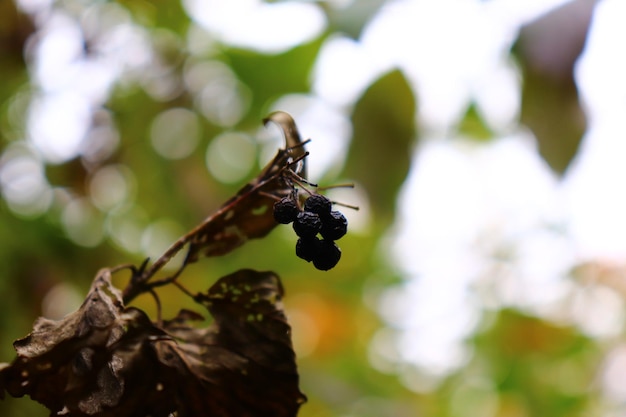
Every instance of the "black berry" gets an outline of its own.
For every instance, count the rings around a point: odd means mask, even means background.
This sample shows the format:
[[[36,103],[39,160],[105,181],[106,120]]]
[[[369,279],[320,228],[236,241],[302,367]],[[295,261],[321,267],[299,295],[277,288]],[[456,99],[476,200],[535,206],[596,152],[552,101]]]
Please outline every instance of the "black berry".
[[[287,196],[278,201],[274,204],[274,208],[273,212],[274,218],[277,222],[283,224],[287,224],[293,222],[296,218],[300,210],[297,204],[293,198],[289,196]]]
[[[306,211],[298,213],[297,217],[293,224],[293,228],[295,232],[299,237],[304,238],[311,238],[316,236],[320,231],[322,226],[322,222],[318,214]]]
[[[316,268],[320,270],[325,271],[329,270],[336,266],[339,261],[341,257],[341,251],[337,245],[333,241],[329,240],[321,240],[317,246],[317,249],[314,254],[313,263]]]
[[[347,232],[347,228],[348,224],[346,217],[342,213],[338,211],[331,211],[329,215],[323,219],[323,223],[320,232],[323,238],[327,240],[337,240],[344,236]]]
[[[326,197],[322,195],[318,194],[313,194],[305,201],[304,206],[304,210],[307,211],[318,214],[322,217],[326,216],[330,213],[332,208],[332,204],[330,200]]]
[[[296,247],[296,255],[305,261],[310,262],[314,259],[318,249],[318,245],[322,242],[316,237],[311,238],[301,238],[297,240]]]

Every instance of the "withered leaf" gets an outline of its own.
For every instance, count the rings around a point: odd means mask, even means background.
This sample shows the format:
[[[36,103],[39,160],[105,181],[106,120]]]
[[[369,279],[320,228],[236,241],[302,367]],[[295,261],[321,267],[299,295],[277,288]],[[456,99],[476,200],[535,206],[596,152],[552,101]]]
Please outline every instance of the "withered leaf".
[[[185,263],[195,262],[200,254],[209,257],[223,255],[244,244],[247,240],[264,237],[277,225],[272,214],[272,209],[274,202],[292,192],[293,187],[284,176],[276,175],[278,170],[284,168],[289,162],[290,158],[287,151],[281,149],[272,162],[253,182],[247,184],[233,198],[228,201],[215,213],[188,234],[188,240],[190,244]]]
[[[290,336],[290,329],[279,302],[283,293],[279,278],[273,273],[242,270],[219,280],[207,293],[197,296],[197,301],[206,306],[216,320],[207,328],[194,328],[188,323],[202,318],[196,313],[184,310],[174,319],[160,326],[152,322],[142,310],[123,306],[121,295],[110,283],[110,270],[104,269],[98,274],[84,303],[77,311],[58,321],[39,319],[29,335],[14,343],[18,358],[0,368],[0,394],[6,392],[15,397],[27,395],[46,406],[53,416],[186,416],[295,416],[305,398],[298,388],[298,376]]]
[[[292,192],[294,187],[291,178],[295,175],[306,179],[306,168],[304,142],[302,141],[293,118],[285,112],[278,111],[271,114],[265,119],[264,123],[274,122],[282,129],[286,144],[285,149],[280,149],[273,159],[256,178],[247,184],[232,198],[222,205],[219,210],[177,241],[151,266],[144,272],[142,280],[147,280],[185,246],[189,244],[184,265],[194,262],[202,255],[209,257],[224,255],[242,245],[248,240],[266,236],[277,224],[273,217],[272,208],[274,203]],[[132,299],[141,288],[133,287],[123,297],[127,300]]]
[[[138,309],[123,307],[120,292],[110,284],[110,270],[104,269],[98,273],[85,301],[77,311],[58,321],[53,321],[41,318],[37,320],[30,335],[13,343],[18,356],[13,363],[0,371],[0,390],[16,397],[27,395],[49,408],[52,415],[84,416],[133,415],[129,410],[137,408],[131,405],[139,398],[149,398],[146,391],[153,391],[154,384],[145,382],[156,379],[156,370],[150,365],[151,361],[146,354],[153,339],[168,338],[165,333],[152,325],[147,316]],[[160,398],[156,397],[141,410],[143,416],[152,412],[151,408],[168,408],[169,399],[163,405],[158,402]],[[145,367],[149,370],[138,376],[137,370]],[[154,413],[165,416],[169,413]]]
[[[275,122],[283,131],[286,144],[285,149],[281,149],[270,163],[264,168],[259,176],[246,185],[215,214],[207,219],[193,231],[189,233],[191,242],[187,257],[187,263],[195,261],[201,250],[205,256],[219,256],[231,251],[249,239],[264,237],[277,225],[272,214],[273,203],[292,192],[293,186],[288,176],[285,172],[293,161],[304,156],[305,151],[298,130],[292,117],[284,112],[278,111],[269,115],[263,122]],[[302,177],[306,177],[306,170],[305,161],[303,160],[292,170]]]
[[[190,373],[192,383],[185,384],[190,395],[195,395],[195,400],[180,405],[188,415],[196,415],[203,410],[220,410],[219,416],[295,416],[300,406],[307,399],[298,389],[298,374],[291,342],[291,330],[282,309],[283,290],[279,277],[272,272],[260,272],[244,269],[222,278],[215,283],[206,294],[198,294],[195,299],[206,307],[215,320],[208,329],[194,329],[186,325],[180,314],[177,320],[165,323],[164,329],[179,342],[177,343],[159,344],[159,350],[163,363],[170,358],[174,367],[182,361]],[[201,404],[201,409],[190,408]]]

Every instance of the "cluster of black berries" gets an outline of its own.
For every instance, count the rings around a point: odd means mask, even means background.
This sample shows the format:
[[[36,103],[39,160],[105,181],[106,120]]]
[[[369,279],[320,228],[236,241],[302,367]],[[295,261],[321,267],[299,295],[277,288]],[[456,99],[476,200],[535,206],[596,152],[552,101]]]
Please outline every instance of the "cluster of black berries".
[[[277,222],[284,224],[293,223],[293,229],[299,237],[296,246],[296,255],[308,262],[312,262],[315,267],[320,270],[329,270],[337,264],[341,256],[341,251],[335,242],[347,233],[347,220],[341,212],[332,210],[332,202],[326,197],[319,194],[313,194],[305,200],[303,211],[299,206],[296,197],[292,195],[283,198],[274,204],[274,217]],[[317,236],[321,234],[322,240]]]

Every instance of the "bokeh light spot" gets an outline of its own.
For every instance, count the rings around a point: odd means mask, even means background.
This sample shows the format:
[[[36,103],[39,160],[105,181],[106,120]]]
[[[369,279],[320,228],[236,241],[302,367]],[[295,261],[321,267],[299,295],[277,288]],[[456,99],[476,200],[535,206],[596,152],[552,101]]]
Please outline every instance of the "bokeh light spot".
[[[101,242],[104,236],[103,224],[103,220],[100,214],[86,198],[76,198],[68,203],[64,209],[62,215],[62,222],[68,237],[78,245],[89,247],[95,247]]]
[[[108,159],[115,151],[118,147],[120,141],[119,132],[109,123],[104,123],[92,127],[87,134],[83,143],[81,154],[85,161],[89,163],[97,163]]]
[[[183,4],[191,17],[226,44],[272,53],[284,51],[318,36],[326,26],[326,17],[318,5],[301,2],[290,3],[286,2],[268,4],[258,0],[251,0],[235,2],[226,2],[215,0],[185,0]]]
[[[131,253],[140,253],[142,250],[142,241],[143,233],[148,224],[148,216],[139,206],[128,204],[117,208],[109,212],[106,221],[106,229],[108,235],[116,245]]]
[[[319,178],[326,174],[337,174],[343,165],[352,132],[351,125],[347,117],[319,97],[297,94],[282,97],[272,104],[272,109],[285,111],[292,115],[298,122],[298,128],[301,133],[307,135],[302,140],[311,139],[311,143],[307,144],[307,149],[315,158],[309,158],[307,162],[309,178],[314,179]],[[276,148],[269,152],[275,152]]]
[[[169,159],[181,159],[187,157],[196,149],[200,136],[200,123],[195,112],[182,108],[173,108],[165,111],[156,116],[151,126],[151,142],[155,150],[163,157]]]
[[[133,173],[127,167],[119,165],[110,165],[101,168],[94,173],[89,183],[89,188],[92,201],[97,208],[104,212],[106,212],[128,201],[134,190],[135,184]]]
[[[164,253],[171,244],[184,234],[184,230],[180,224],[170,219],[161,219],[152,223],[145,228],[141,240],[141,244],[142,250],[146,257],[156,259]],[[180,266],[176,259],[174,259],[165,266],[165,269],[171,269]],[[181,252],[180,256],[185,256]]]
[[[313,353],[319,342],[320,332],[315,321],[307,312],[292,306],[286,313],[292,328],[292,341],[294,349],[298,357],[302,358],[308,356]]]
[[[81,148],[81,142],[86,134],[89,126],[89,104],[82,96],[72,93],[63,93],[44,96],[36,100],[30,110],[29,126],[30,139],[33,144],[50,163],[61,163],[72,159],[78,155]]]
[[[491,381],[487,379],[466,379],[452,392],[450,415],[454,417],[488,417],[497,415],[499,401],[497,392]]]
[[[28,148],[18,143],[7,148],[0,159],[0,184],[2,188],[2,194],[12,211],[21,217],[34,217],[43,213],[49,208],[54,194],[46,179],[43,164]]]
[[[229,67],[220,61],[204,61],[197,63],[189,64],[186,68],[184,74],[184,82],[187,88],[195,97],[195,105],[199,110],[211,123],[225,127],[233,126],[243,117],[249,108],[251,93],[238,79]]]
[[[233,183],[238,182],[246,178],[251,169],[254,165],[256,154],[256,145],[248,135],[236,132],[227,132],[215,138],[210,144],[207,149],[206,158],[206,164],[211,174],[218,180],[225,183]]]
[[[73,286],[65,281],[54,286],[47,292],[42,301],[42,313],[45,318],[53,320],[58,320],[78,309],[83,301],[83,295]]]
[[[601,381],[605,392],[608,397],[617,403],[624,403],[626,400],[626,386],[623,382],[626,375],[626,345],[622,343],[614,347],[610,353],[606,356],[603,366],[601,377]]]

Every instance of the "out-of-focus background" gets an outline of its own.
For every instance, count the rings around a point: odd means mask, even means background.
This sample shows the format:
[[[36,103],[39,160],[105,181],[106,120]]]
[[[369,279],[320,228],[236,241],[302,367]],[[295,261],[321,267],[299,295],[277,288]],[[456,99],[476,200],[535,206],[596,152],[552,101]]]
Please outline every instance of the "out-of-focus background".
[[[342,208],[350,222],[350,234],[339,242],[344,255],[336,269],[322,273],[294,256],[295,237],[287,226],[224,257],[203,260],[188,269],[184,281],[191,289],[204,290],[219,277],[242,267],[276,271],[283,279],[301,375],[301,388],[309,398],[301,417],[428,417],[618,416],[626,414],[626,345],[624,337],[626,278],[626,3],[622,0],[339,0],[317,1],[202,0],[3,0],[0,4],[0,232],[0,362],[13,360],[12,340],[27,334],[37,316],[59,318],[79,306],[98,268],[158,256],[172,241],[203,219],[259,171],[282,143],[277,128],[262,128],[260,120],[272,110],[290,111],[309,144],[309,178],[323,185],[354,181],[356,188],[329,190],[333,199],[362,208],[358,212]],[[25,398],[0,401],[2,416],[45,416],[47,410]],[[166,316],[189,304],[176,289],[160,290]],[[153,300],[140,298],[136,304],[154,313]]]

